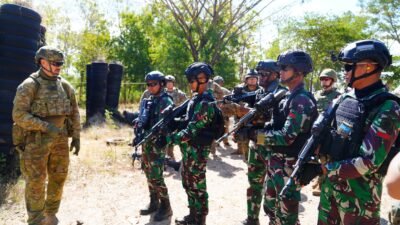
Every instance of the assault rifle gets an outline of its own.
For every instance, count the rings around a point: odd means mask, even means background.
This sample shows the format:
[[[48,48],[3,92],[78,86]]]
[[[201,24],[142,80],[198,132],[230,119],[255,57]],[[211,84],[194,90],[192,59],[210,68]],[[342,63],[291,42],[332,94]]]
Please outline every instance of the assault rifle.
[[[238,130],[253,120],[259,111],[255,108],[253,109],[252,109],[246,114],[242,117],[240,119],[234,126],[233,129],[226,133],[216,141],[216,143],[220,143],[222,141],[230,135]],[[259,102],[263,102],[262,108],[263,107],[268,108],[273,107],[274,102],[279,102],[285,95],[286,94],[286,90],[280,90],[274,94],[264,96]]]
[[[162,113],[165,115],[164,118],[159,121],[150,129],[148,133],[143,135],[140,137],[135,137],[138,138],[138,142],[134,144],[134,148],[136,148],[149,140],[150,140],[156,137],[159,133],[167,128],[172,121],[177,117],[182,115],[185,111],[190,100],[191,99],[188,99],[180,105],[174,108],[173,104],[164,109]]]
[[[311,130],[311,136],[304,145],[299,153],[298,158],[295,165],[294,164],[294,169],[287,182],[281,191],[279,195],[284,196],[290,187],[294,185],[300,173],[302,173],[305,164],[314,159],[315,151],[321,143],[322,140],[330,130],[328,128],[334,118],[336,110],[339,104],[339,101],[336,101],[335,103],[320,115],[314,123]]]
[[[254,90],[253,92],[237,93],[236,93],[229,95],[224,96],[222,100],[219,100],[215,102],[217,103],[221,103],[225,104],[233,102],[236,103],[242,102],[241,101],[249,103],[254,103],[256,98],[257,93]]]

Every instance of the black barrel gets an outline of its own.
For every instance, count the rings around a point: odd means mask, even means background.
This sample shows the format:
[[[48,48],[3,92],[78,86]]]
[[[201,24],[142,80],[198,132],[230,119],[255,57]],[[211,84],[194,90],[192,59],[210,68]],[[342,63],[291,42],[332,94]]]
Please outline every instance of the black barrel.
[[[112,109],[118,109],[119,97],[120,90],[121,88],[121,84],[123,72],[123,66],[119,64],[111,63],[113,64],[109,64],[109,71],[107,79],[107,88],[106,103],[106,107]]]
[[[107,88],[107,77],[109,69],[108,68],[108,64],[103,62],[93,62],[91,66],[91,72],[90,77],[88,81],[89,85],[89,92],[91,92],[87,100],[88,102],[90,115],[87,119],[90,121],[93,116],[96,116],[99,120],[103,121],[105,117],[105,104]]]

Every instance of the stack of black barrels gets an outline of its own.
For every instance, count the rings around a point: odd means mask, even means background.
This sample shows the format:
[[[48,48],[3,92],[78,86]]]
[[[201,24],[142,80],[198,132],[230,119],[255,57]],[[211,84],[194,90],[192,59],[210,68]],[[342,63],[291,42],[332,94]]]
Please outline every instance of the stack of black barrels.
[[[112,112],[118,110],[119,95],[120,91],[123,72],[123,66],[117,63],[112,63],[108,64],[104,62],[94,62],[87,65],[86,78],[87,76],[86,85],[86,119],[87,125],[96,123],[100,122],[104,122],[106,109]]]
[[[12,145],[12,115],[13,101],[16,91],[17,86],[33,72],[37,70],[38,68],[34,61],[34,57],[36,52],[44,43],[45,28],[41,24],[41,16],[36,12],[28,8],[12,4],[4,4],[0,6],[0,166],[9,165],[14,157],[10,152]],[[7,168],[0,168],[0,171],[7,171]]]

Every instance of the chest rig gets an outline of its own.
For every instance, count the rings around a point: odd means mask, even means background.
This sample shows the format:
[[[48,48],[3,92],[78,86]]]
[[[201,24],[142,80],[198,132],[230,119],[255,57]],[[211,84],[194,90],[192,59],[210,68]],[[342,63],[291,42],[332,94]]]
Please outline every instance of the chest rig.
[[[273,115],[272,126],[274,130],[280,130],[285,126],[286,119],[289,114],[290,110],[289,108],[292,101],[296,96],[302,93],[309,97],[316,106],[316,101],[310,92],[308,92],[303,89],[299,89],[284,98],[273,111]],[[311,134],[311,126],[306,128],[302,132],[298,134],[294,142],[289,146],[271,146],[274,152],[281,153],[285,154],[290,157],[297,157],[302,147],[310,136]],[[310,117],[313,122],[317,116],[317,111]]]
[[[31,77],[36,84],[36,93],[31,105],[31,112],[32,114],[41,118],[45,118],[59,116],[69,116],[72,112],[71,102],[70,100],[65,86],[60,78],[56,80],[50,80],[44,79],[39,76],[32,75]]]

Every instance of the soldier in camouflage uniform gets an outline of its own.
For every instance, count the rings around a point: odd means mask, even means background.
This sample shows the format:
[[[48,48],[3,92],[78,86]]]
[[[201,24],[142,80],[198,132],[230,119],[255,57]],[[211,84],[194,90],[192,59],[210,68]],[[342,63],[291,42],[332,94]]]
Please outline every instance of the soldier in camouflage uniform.
[[[316,101],[317,99],[317,105],[318,113],[321,113],[326,110],[331,103],[336,98],[340,95],[340,91],[339,93],[334,86],[337,80],[337,76],[336,72],[332,69],[327,68],[322,71],[319,77],[322,88],[323,89],[318,91],[314,94]],[[313,188],[312,193],[315,197],[320,195],[320,185],[322,181],[323,177],[324,176],[319,176],[312,185]]]
[[[250,139],[249,141],[248,135],[252,125],[248,124],[240,129],[234,133],[234,140],[237,144],[238,148],[239,149],[231,154],[242,154],[245,160],[247,158],[249,149],[249,145]],[[250,69],[244,78],[244,83],[235,87],[233,93],[240,95],[247,92],[252,92],[261,88],[258,85],[258,74],[254,69]],[[239,120],[245,113],[243,111],[247,111],[246,107],[253,107],[252,105],[246,104],[242,102],[236,105],[236,116],[235,121]]]
[[[344,63],[345,75],[349,81],[348,85],[354,89],[350,92],[342,95],[335,104],[335,112],[330,134],[323,138],[330,141],[320,147],[320,152],[329,154],[330,160],[324,165],[312,164],[306,164],[303,172],[299,178],[299,183],[305,185],[316,175],[323,174],[327,176],[321,186],[321,194],[319,207],[318,224],[323,225],[331,224],[374,225],[380,224],[380,210],[383,173],[379,170],[385,161],[392,146],[397,138],[400,126],[400,108],[397,102],[388,98],[382,99],[378,96],[388,96],[387,90],[380,78],[382,70],[390,65],[392,61],[390,53],[383,42],[374,39],[358,41],[348,44],[339,54],[338,59]],[[380,103],[375,101],[380,99]]]
[[[263,186],[266,174],[268,153],[263,145],[258,145],[253,141],[251,141],[248,160],[248,171],[247,175],[249,183],[249,186],[247,190],[247,219],[241,223],[245,225],[259,225],[259,218],[258,220],[263,194]],[[259,84],[261,87],[257,92],[257,96],[256,101],[260,100],[261,96],[264,96],[270,93],[275,93],[280,90],[286,90],[285,88],[279,85],[279,68],[274,60],[264,60],[258,62],[256,69],[259,75]],[[254,119],[252,125],[253,125],[252,129],[263,129],[265,123],[270,121],[272,114],[272,109]]]
[[[63,53],[55,48],[44,46],[37,51],[35,61],[41,67],[38,71],[32,74],[18,86],[15,98],[13,111],[14,129],[20,129],[23,133],[21,142],[17,143],[20,156],[21,171],[25,179],[25,198],[28,215],[28,224],[34,225],[39,224],[58,224],[56,214],[59,209],[64,183],[67,177],[69,161],[68,137],[72,137],[70,149],[76,148],[74,154],[78,155],[80,148],[80,117],[74,89],[68,82],[59,75],[64,59]],[[46,189],[46,176],[48,176],[48,181]]]
[[[293,186],[284,197],[278,195],[291,174],[299,152],[310,135],[311,126],[317,115],[316,102],[311,93],[307,92],[304,88],[304,77],[313,70],[311,57],[305,52],[296,50],[282,53],[279,56],[277,62],[280,67],[280,79],[281,83],[287,86],[289,91],[283,100],[279,102],[278,107],[274,109],[271,124],[264,130],[257,135],[257,144],[261,145],[265,145],[266,151],[270,151],[268,161],[267,169],[266,188],[264,208],[270,220],[269,224],[283,224],[288,225],[295,224],[299,224],[298,215],[298,210],[300,198],[300,189]],[[257,108],[261,107],[256,104]]]
[[[210,147],[213,140],[210,136],[213,132],[210,126],[215,114],[216,105],[213,103],[215,100],[208,86],[208,82],[213,73],[212,69],[207,63],[197,62],[192,64],[185,70],[185,74],[188,80],[191,89],[194,94],[188,106],[186,114],[186,123],[183,125],[184,129],[180,131],[173,136],[173,142],[180,145],[182,156],[182,183],[188,197],[188,206],[190,210],[190,214],[180,219],[175,219],[176,224],[184,224],[205,225],[208,212],[208,194],[206,188],[206,169],[207,159],[210,152]]]
[[[170,96],[172,97],[174,105],[177,106],[178,106],[186,100],[187,98],[186,94],[176,87],[175,86],[175,77],[171,75],[168,75],[165,77],[166,81],[166,93]],[[173,160],[175,160],[174,154],[173,150],[174,148],[172,144],[169,144],[167,148],[167,155]]]
[[[145,208],[139,211],[141,215],[148,215],[156,211],[154,218],[155,221],[161,221],[171,216],[172,214],[167,188],[165,184],[163,176],[165,155],[165,151],[167,144],[167,139],[166,135],[161,135],[155,140],[150,140],[143,144],[142,167],[145,173],[147,180],[150,196],[150,204]],[[164,117],[163,112],[164,109],[173,104],[172,98],[166,93],[164,88],[165,84],[165,77],[160,71],[152,71],[146,75],[145,80],[150,96],[148,99],[143,99],[140,105],[140,112],[137,121],[134,126],[138,130],[142,130],[145,134],[160,120]],[[140,141],[138,137],[135,137],[134,144],[136,144]]]
[[[230,118],[235,113],[233,104],[228,104],[230,103],[226,104],[220,104],[219,106],[223,114],[224,118],[225,133],[229,132]],[[218,84],[223,92],[220,94],[215,94],[216,101],[217,100],[223,100],[223,97],[227,95],[230,95],[231,93],[229,90],[224,87],[224,81],[223,77],[219,76],[215,76],[217,77],[214,77],[213,81]],[[228,138],[227,138],[223,140],[225,147],[230,146],[231,146],[229,142]]]

